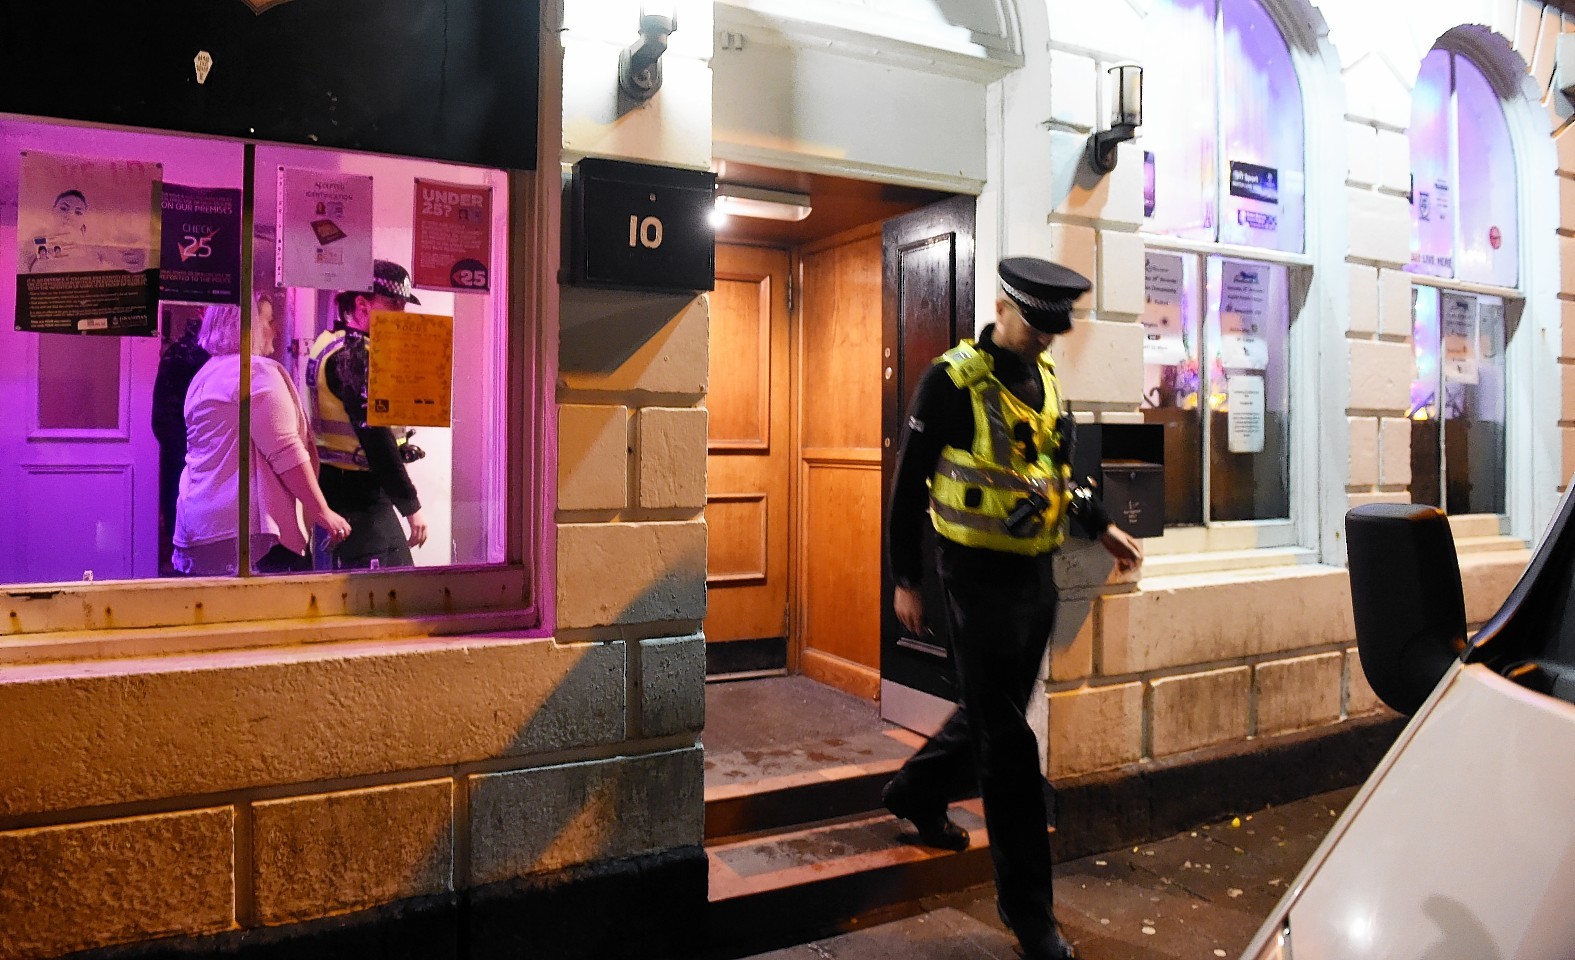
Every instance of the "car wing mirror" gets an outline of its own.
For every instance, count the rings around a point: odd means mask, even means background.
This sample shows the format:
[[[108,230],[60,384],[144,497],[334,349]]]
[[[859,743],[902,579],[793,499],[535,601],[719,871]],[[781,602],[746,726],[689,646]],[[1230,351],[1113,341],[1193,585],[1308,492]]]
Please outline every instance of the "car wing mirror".
[[[1371,688],[1387,705],[1405,715],[1414,714],[1466,647],[1466,624],[1462,583],[1454,542],[1446,515],[1436,507],[1414,504],[1368,504],[1351,509],[1346,517],[1350,585],[1360,662]]]

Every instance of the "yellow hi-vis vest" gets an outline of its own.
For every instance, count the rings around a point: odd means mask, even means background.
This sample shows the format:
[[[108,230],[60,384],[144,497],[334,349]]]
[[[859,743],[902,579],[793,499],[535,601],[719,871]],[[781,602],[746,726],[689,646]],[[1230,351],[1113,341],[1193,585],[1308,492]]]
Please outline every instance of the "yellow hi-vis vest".
[[[353,425],[342,401],[329,389],[325,366],[333,355],[345,347],[347,335],[343,330],[329,330],[320,334],[310,350],[307,368],[308,393],[312,400],[311,423],[321,462],[350,470],[368,470],[368,465]]]
[[[1045,356],[1038,358],[1046,395],[1041,410],[1034,410],[1009,392],[994,375],[994,358],[965,339],[935,361],[945,365],[954,384],[969,391],[974,417],[974,440],[971,452],[945,446],[930,481],[930,514],[934,528],[942,537],[967,546],[1031,556],[1043,555],[1059,546],[1065,537],[1067,509],[1070,499],[1070,465],[1056,462],[1052,455],[1060,450],[1059,424],[1061,400],[1052,362]],[[1042,511],[1034,511],[1012,531],[1006,521],[1034,493],[1047,501]],[[1033,458],[1028,458],[1028,445],[1019,439],[1019,424],[1026,424],[1031,432]]]

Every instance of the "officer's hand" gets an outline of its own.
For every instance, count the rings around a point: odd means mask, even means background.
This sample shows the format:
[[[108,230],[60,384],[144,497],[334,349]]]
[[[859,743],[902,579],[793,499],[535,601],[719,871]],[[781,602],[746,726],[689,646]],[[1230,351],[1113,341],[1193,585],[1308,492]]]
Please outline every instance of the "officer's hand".
[[[428,527],[422,511],[419,509],[405,518],[410,528],[408,543],[412,547],[422,546],[428,539]]]
[[[900,622],[916,637],[924,637],[924,615],[922,594],[918,588],[912,587],[896,586],[894,597],[894,611]]]
[[[1100,537],[1100,542],[1115,560],[1118,571],[1124,573],[1134,569],[1142,564],[1143,554],[1141,543],[1112,523]]]

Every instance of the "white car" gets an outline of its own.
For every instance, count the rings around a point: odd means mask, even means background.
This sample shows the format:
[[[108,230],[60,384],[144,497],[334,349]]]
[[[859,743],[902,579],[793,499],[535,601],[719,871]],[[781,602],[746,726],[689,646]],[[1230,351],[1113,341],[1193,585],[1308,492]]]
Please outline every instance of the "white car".
[[[1532,561],[1499,612],[1467,641],[1459,568],[1446,518],[1435,507],[1373,504],[1352,510],[1347,518],[1351,581],[1360,656],[1371,686],[1391,707],[1414,716],[1243,953],[1243,960],[1564,960],[1575,957],[1575,609],[1575,499],[1568,493]]]

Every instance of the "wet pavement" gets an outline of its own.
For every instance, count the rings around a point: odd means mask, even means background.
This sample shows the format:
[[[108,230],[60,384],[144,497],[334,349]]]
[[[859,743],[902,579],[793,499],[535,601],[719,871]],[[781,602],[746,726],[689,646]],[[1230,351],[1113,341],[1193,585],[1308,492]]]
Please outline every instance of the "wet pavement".
[[[1356,791],[1350,787],[1192,830],[1155,842],[1057,864],[1055,888],[1057,915],[1084,960],[1215,960],[1239,956]],[[753,960],[1014,960],[1018,955],[1014,940],[996,917],[993,887],[982,886],[893,910],[887,923],[872,917],[852,932],[758,955]]]

